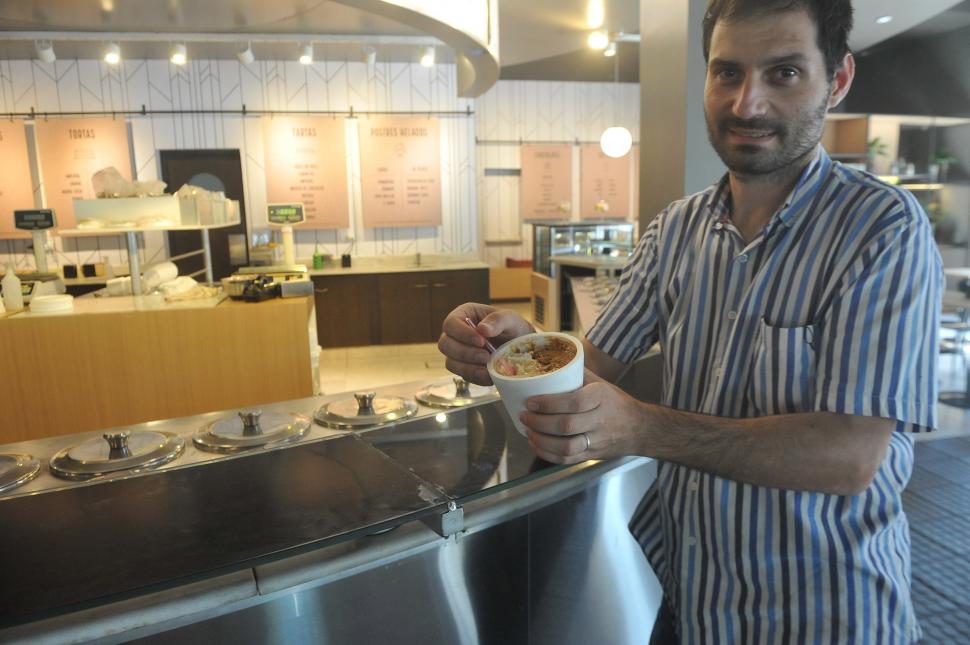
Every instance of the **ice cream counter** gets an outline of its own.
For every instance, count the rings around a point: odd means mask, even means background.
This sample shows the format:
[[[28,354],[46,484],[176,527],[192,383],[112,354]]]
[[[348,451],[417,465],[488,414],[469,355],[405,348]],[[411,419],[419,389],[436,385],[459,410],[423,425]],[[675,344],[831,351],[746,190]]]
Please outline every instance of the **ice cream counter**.
[[[6,528],[0,534],[4,581],[0,588],[0,642],[261,642],[529,643],[647,642],[659,601],[659,586],[625,524],[655,475],[654,463],[641,457],[557,467],[537,459],[491,390],[448,381],[399,385],[376,392],[304,398],[252,409],[232,409],[111,430],[0,445],[0,512]],[[11,484],[11,454],[33,475]]]
[[[262,303],[243,303],[222,298],[166,305],[160,297],[76,298],[73,314],[43,315],[24,313],[0,319],[0,356],[4,356],[4,408],[0,418],[0,444],[188,415],[235,406],[253,405],[308,396],[314,393],[310,362],[310,332],[313,301],[308,297],[270,300]]]

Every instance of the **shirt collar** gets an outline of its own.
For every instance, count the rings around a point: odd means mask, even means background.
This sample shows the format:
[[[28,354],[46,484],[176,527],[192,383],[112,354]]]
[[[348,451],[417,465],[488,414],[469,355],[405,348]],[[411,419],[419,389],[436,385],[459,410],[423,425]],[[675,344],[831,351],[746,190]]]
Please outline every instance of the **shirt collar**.
[[[795,186],[775,215],[765,228],[765,233],[770,234],[780,224],[791,227],[799,215],[805,211],[805,207],[821,186],[828,175],[832,164],[831,159],[821,145],[818,145],[812,160],[802,172]],[[714,187],[714,191],[709,202],[709,209],[712,216],[719,220],[727,219],[730,211],[730,190],[729,175],[726,173]]]

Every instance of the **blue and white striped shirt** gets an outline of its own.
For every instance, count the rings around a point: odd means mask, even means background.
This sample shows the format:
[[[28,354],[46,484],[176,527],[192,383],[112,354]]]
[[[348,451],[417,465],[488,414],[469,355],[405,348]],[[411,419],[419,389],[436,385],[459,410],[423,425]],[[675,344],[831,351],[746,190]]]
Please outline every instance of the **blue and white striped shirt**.
[[[623,274],[619,287],[588,336],[591,343],[621,361],[632,362],[658,341],[664,357],[663,404],[677,409],[734,418],[821,411],[897,419],[887,453],[870,487],[852,497],[763,487],[736,482],[672,463],[659,462],[657,479],[642,501],[630,525],[676,610],[683,643],[906,643],[921,636],[910,599],[910,538],[900,498],[913,466],[912,432],[935,428],[936,373],[942,266],[927,217],[910,193],[832,161],[820,147],[787,200],[758,237],[747,244],[728,218],[730,193],[727,177],[704,191],[674,203],[651,222]]]

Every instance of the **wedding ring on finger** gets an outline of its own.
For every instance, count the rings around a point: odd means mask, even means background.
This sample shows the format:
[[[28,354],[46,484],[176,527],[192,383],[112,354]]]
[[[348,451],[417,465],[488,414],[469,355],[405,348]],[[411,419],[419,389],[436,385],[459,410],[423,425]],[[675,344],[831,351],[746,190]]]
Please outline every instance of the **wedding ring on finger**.
[[[585,439],[586,445],[582,452],[585,452],[589,450],[591,446],[591,441],[589,437],[588,433],[584,432],[580,435]]]

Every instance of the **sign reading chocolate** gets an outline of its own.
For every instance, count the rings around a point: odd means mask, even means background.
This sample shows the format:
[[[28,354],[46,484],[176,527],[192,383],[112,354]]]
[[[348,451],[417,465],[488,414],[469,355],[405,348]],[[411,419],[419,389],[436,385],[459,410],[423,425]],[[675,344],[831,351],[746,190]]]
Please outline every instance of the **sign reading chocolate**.
[[[599,144],[583,144],[581,148],[581,166],[580,215],[582,219],[626,219],[630,213],[630,181],[631,167],[629,154],[619,158],[612,158],[603,153]]]
[[[349,228],[350,224],[344,120],[324,117],[264,117],[262,121],[267,199],[267,203],[303,203],[305,220],[300,228],[321,229]]]
[[[21,122],[0,123],[0,157],[3,163],[3,172],[0,172],[0,238],[19,238],[30,237],[30,233],[15,229],[14,211],[33,208],[35,204],[25,128]]]
[[[442,221],[441,206],[439,122],[435,119],[419,117],[388,117],[359,120],[363,223],[366,228],[440,226]]]
[[[520,194],[521,200],[520,211],[522,220],[568,220],[572,211],[572,147],[567,144],[541,145],[537,144],[525,144],[520,147],[521,169]]]
[[[38,120],[35,125],[39,161],[43,178],[43,190],[47,207],[54,210],[59,228],[75,228],[75,220],[73,202],[74,198],[91,199],[96,197],[91,180],[95,172],[110,166],[114,166],[125,179],[131,181],[131,161],[129,151],[127,125],[124,119],[100,118],[83,118]]]

